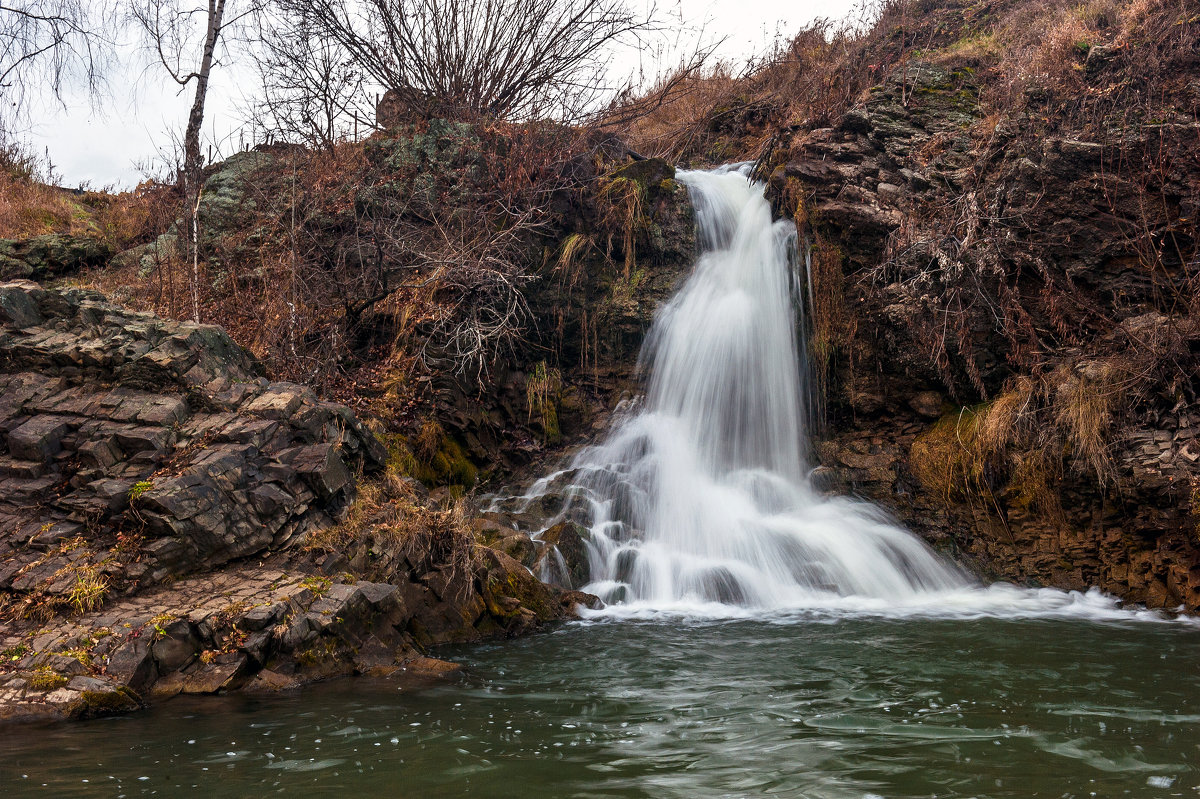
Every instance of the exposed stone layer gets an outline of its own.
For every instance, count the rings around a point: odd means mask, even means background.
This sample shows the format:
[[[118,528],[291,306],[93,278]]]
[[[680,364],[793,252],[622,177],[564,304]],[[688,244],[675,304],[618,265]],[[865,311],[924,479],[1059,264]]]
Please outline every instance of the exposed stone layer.
[[[47,290],[31,282],[0,283],[0,301],[5,325],[0,337],[0,427],[6,447],[0,461],[0,549],[4,560],[0,588],[19,598],[70,599],[82,572],[123,587],[143,586],[296,541],[310,530],[329,525],[354,496],[354,472],[378,470],[387,456],[379,442],[345,407],[319,401],[306,387],[259,379],[254,361],[220,329],[127,312],[84,290]],[[65,553],[62,545],[77,538],[85,542]],[[104,533],[120,539],[103,550]]]
[[[0,283],[0,714],[0,719],[71,718],[128,710],[177,693],[209,693],[243,688],[275,690],[338,674],[392,671],[399,667],[445,670],[422,654],[427,645],[518,634],[573,612],[574,603],[590,598],[551,590],[511,557],[460,537],[437,539],[419,529],[435,504],[420,492],[406,499],[411,529],[366,537],[372,544],[325,556],[303,547],[313,533],[334,527],[354,499],[360,476],[382,471],[388,452],[348,408],[319,400],[308,387],[259,378],[257,363],[220,329],[130,312],[87,290],[46,288],[26,280]],[[393,507],[389,520],[405,515]]]

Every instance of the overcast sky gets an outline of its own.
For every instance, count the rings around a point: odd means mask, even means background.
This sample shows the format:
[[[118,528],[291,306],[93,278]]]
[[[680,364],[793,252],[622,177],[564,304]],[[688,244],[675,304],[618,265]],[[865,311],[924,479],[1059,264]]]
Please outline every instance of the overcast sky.
[[[192,86],[182,95],[161,69],[148,69],[130,63],[113,76],[111,95],[99,109],[93,109],[84,96],[67,96],[67,109],[52,104],[35,115],[27,136],[39,153],[48,153],[54,168],[54,178],[60,185],[74,186],[86,183],[95,188],[130,188],[142,178],[140,168],[151,165],[160,149],[169,148],[172,130],[182,130],[192,97]],[[658,4],[677,20],[681,15],[691,28],[703,27],[708,39],[727,37],[719,53],[725,57],[740,58],[765,51],[777,34],[786,35],[816,17],[840,18],[849,12],[856,0],[668,0]],[[246,94],[254,91],[252,75],[234,66],[214,70],[206,110],[205,139],[224,155],[238,150],[240,106],[244,106]]]

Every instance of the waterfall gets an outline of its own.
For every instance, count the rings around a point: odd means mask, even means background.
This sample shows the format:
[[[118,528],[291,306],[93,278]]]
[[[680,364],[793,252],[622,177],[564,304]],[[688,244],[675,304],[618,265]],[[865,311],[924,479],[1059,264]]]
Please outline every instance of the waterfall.
[[[609,603],[664,608],[717,604],[757,608],[795,607],[838,597],[895,599],[968,586],[966,578],[912,535],[890,523],[880,511],[865,503],[821,496],[807,480],[804,372],[797,311],[804,281],[793,269],[795,230],[791,222],[773,221],[762,184],[749,181],[747,166],[678,173],[694,200],[701,253],[687,282],[659,312],[642,349],[642,365],[649,376],[645,398],[621,418],[604,442],[581,451],[571,466],[573,503],[584,508],[590,530],[589,553],[592,582],[585,588]]]
[[[583,615],[654,616],[662,613],[722,617],[789,611],[805,614],[1019,618],[1160,619],[1159,614],[1122,608],[1119,601],[1094,588],[1086,592],[1020,588],[1006,584],[980,585],[868,502],[823,494],[811,484],[805,418],[806,385],[802,309],[811,304],[807,251],[795,258],[795,227],[787,221],[773,221],[762,184],[751,181],[745,165],[704,172],[680,171],[694,204],[701,253],[683,287],[658,313],[643,346],[639,366],[648,377],[645,395],[619,408],[606,440],[582,450],[567,467],[537,481],[522,497],[509,497],[523,514],[536,503],[544,510],[555,495],[567,497],[549,525],[568,520],[584,525],[591,580],[582,589],[603,598],[606,608]],[[553,547],[541,561],[541,578],[568,585],[567,564]]]

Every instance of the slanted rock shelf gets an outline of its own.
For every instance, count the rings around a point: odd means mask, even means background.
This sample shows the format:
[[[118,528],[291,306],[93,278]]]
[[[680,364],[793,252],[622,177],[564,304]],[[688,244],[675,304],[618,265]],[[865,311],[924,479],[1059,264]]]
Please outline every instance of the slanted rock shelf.
[[[47,290],[27,281],[0,284],[5,330],[0,343],[0,424],[8,449],[0,459],[0,529],[10,532],[0,541],[5,561],[0,586],[19,596],[69,596],[72,580],[55,576],[70,562],[83,569],[79,551],[47,558],[48,553],[89,530],[110,527],[145,540],[132,561],[97,559],[95,551],[81,557],[124,585],[140,587],[296,541],[311,529],[329,525],[354,497],[354,473],[379,471],[386,457],[383,447],[346,407],[321,402],[305,387],[260,379],[254,361],[217,327],[167,321],[118,309],[96,294],[77,290]]]
[[[348,408],[319,400],[308,387],[262,379],[254,359],[217,327],[170,321],[122,309],[91,290],[51,289],[20,279],[0,284],[0,599],[0,719],[77,717],[131,709],[178,692],[207,693],[244,687],[276,689],[338,674],[391,672],[405,664],[444,670],[421,653],[422,645],[523,632],[570,611],[579,596],[560,597],[507,555],[478,546],[449,565],[434,554],[398,550],[374,581],[361,579],[344,557],[314,555],[299,548],[308,534],[335,526],[355,497],[358,477],[383,471],[386,449]]]

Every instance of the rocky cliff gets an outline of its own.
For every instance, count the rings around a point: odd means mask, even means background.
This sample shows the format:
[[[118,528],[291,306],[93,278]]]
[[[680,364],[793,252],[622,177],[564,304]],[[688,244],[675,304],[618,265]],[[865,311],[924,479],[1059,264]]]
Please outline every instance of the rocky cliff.
[[[320,400],[307,387],[258,377],[261,366],[219,328],[165,320],[110,304],[98,293],[16,280],[0,284],[0,561],[0,650],[0,718],[82,716],[137,707],[149,699],[238,688],[276,689],[335,674],[448,668],[421,655],[425,645],[520,633],[566,613],[583,597],[559,597],[508,555],[480,545],[459,511],[443,509],[420,485],[384,473],[389,452],[348,408]],[[370,502],[355,496],[363,479],[370,490]]]
[[[772,167],[771,185],[782,212],[795,215],[805,232],[816,308],[809,342],[825,403],[817,454],[827,480],[888,507],[906,524],[991,578],[1077,589],[1093,586],[1154,607],[1200,607],[1200,540],[1195,496],[1200,485],[1196,358],[1200,334],[1192,312],[1200,179],[1194,106],[1186,92],[1164,95],[1162,118],[1086,124],[1031,90],[1002,113],[984,98],[988,77],[952,55],[898,66],[831,127],[791,130]],[[1099,93],[1131,72],[1113,73],[1112,52],[1097,46],[1080,65],[1090,90]]]

